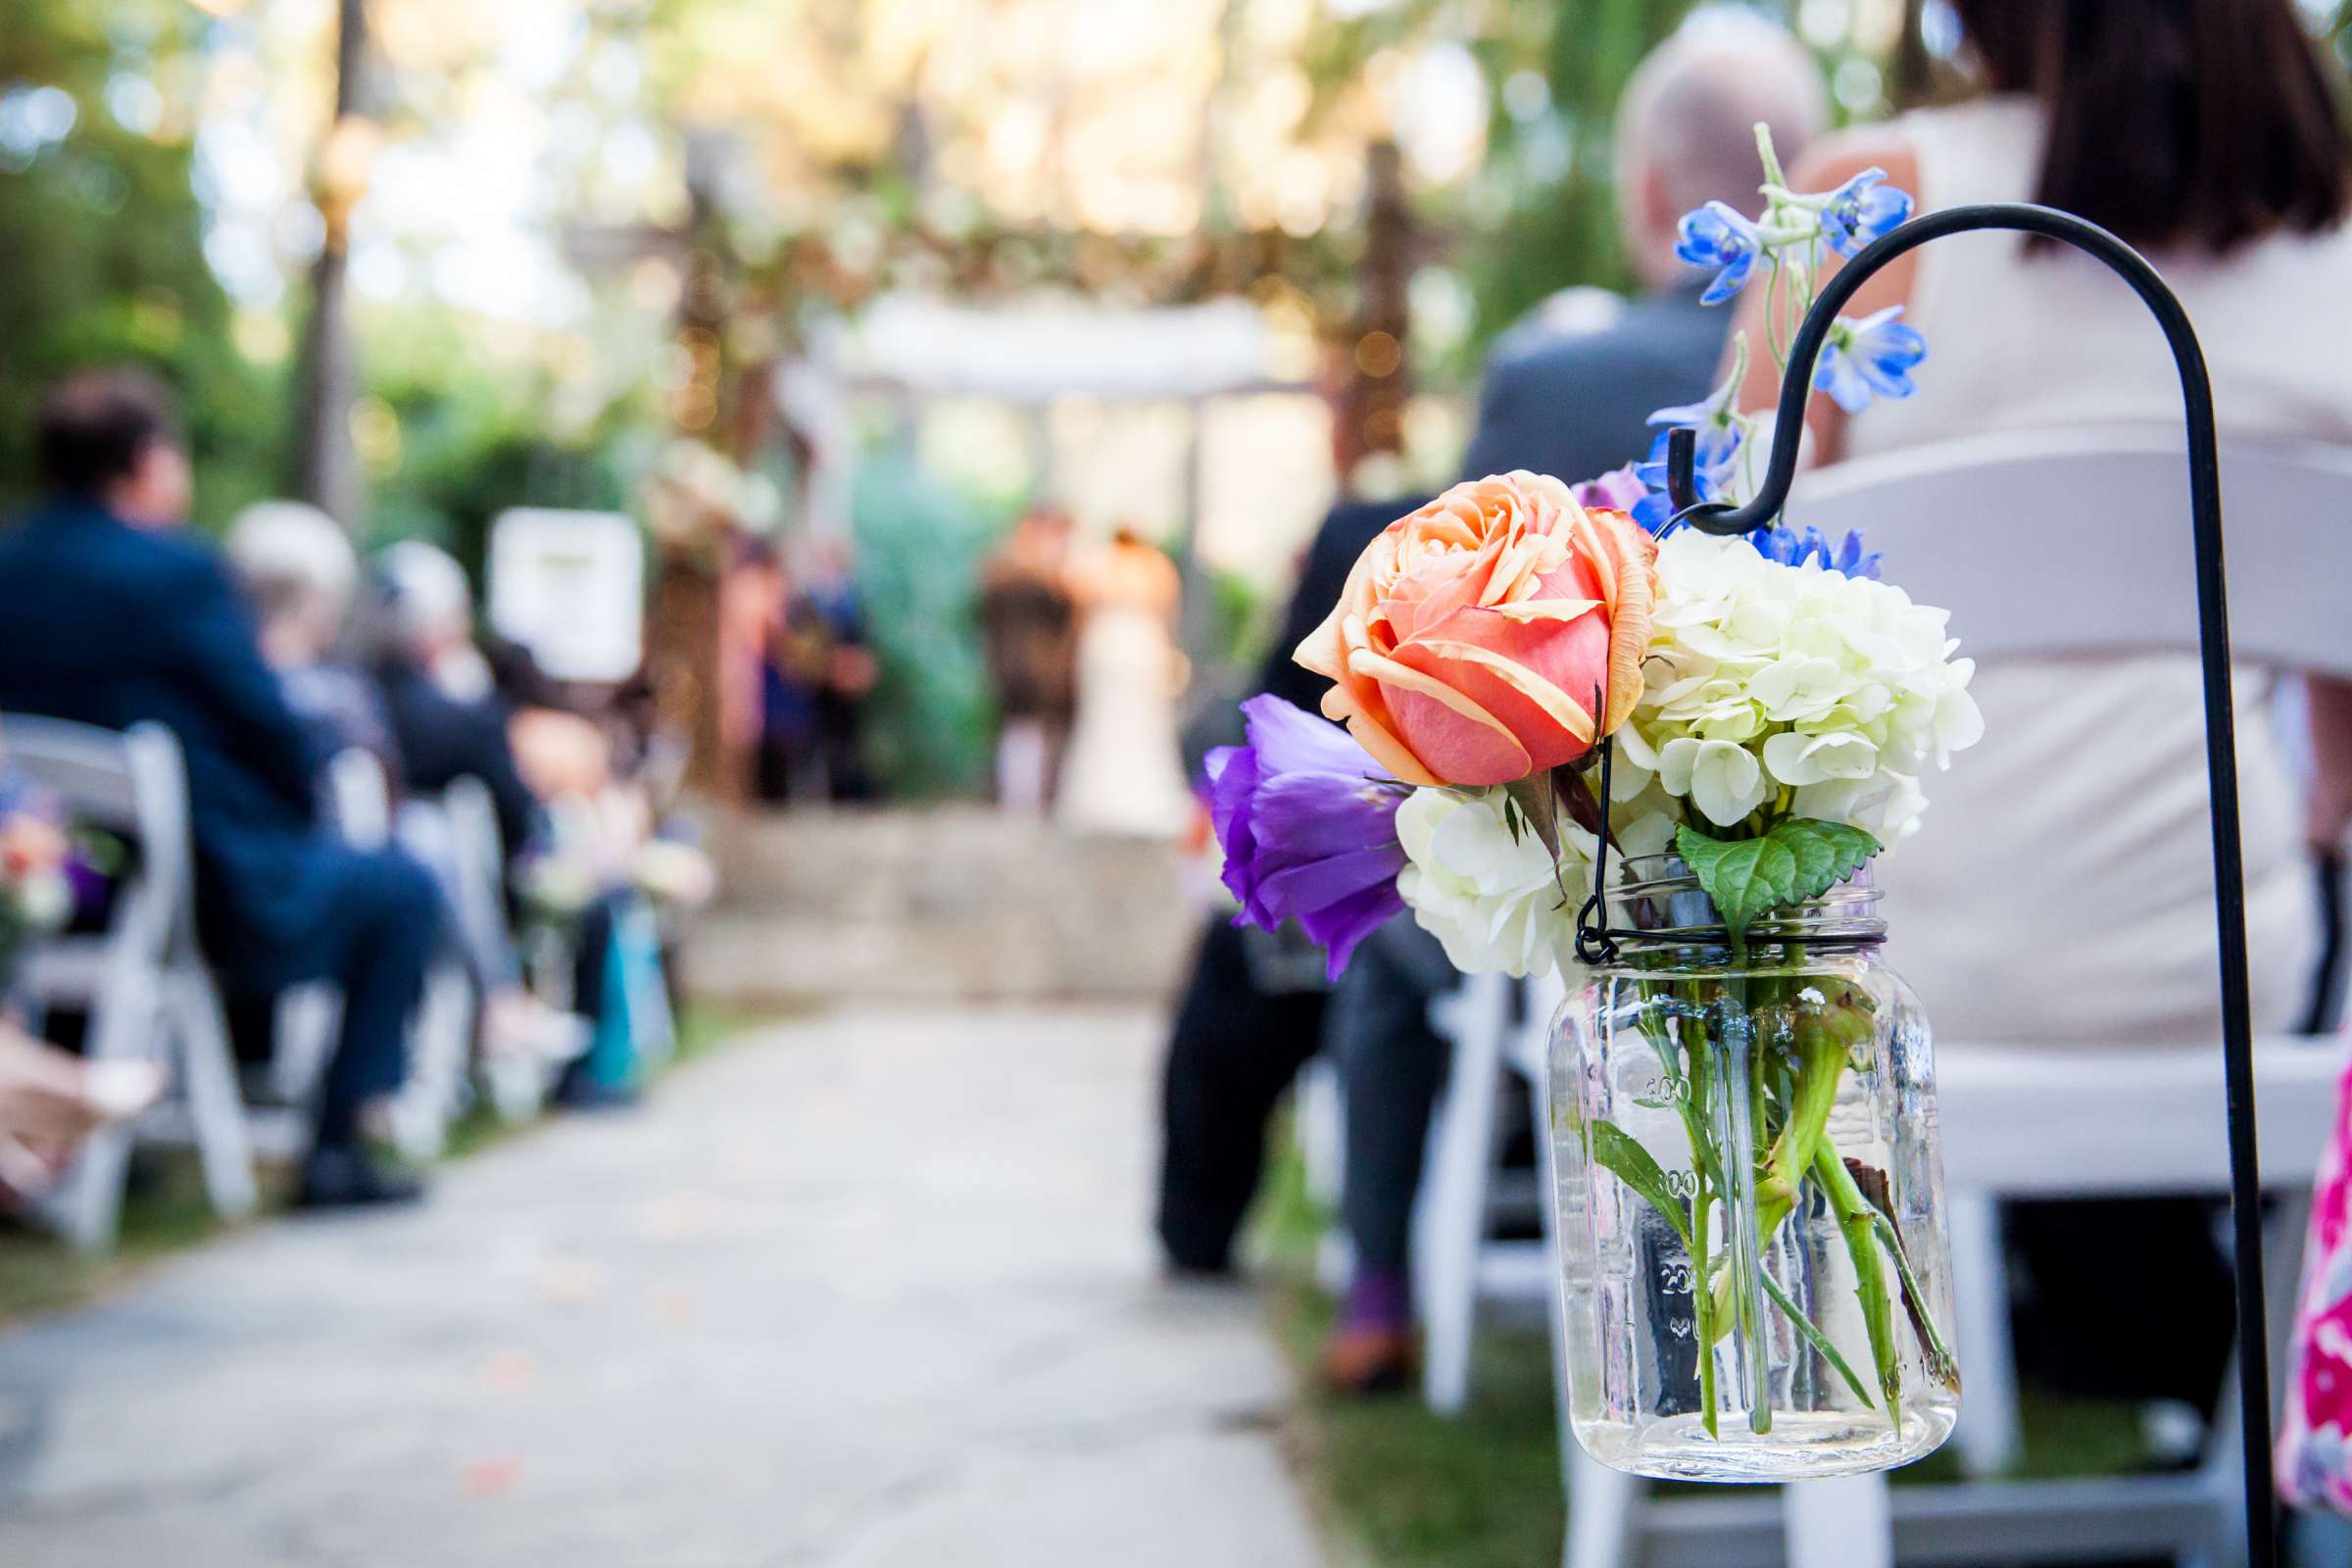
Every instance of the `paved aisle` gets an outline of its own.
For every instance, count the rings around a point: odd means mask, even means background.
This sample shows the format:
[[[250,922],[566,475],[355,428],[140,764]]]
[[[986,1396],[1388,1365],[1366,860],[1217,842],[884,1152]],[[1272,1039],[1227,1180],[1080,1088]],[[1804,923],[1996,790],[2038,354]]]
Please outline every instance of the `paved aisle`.
[[[1319,1556],[1265,1422],[1285,1398],[1284,1377],[1253,1301],[1172,1292],[1156,1283],[1146,1229],[1155,1022],[1143,1012],[846,1011],[767,1031],[666,1082],[643,1113],[563,1122],[446,1171],[428,1207],[401,1217],[275,1223],[169,1266],[108,1305],[0,1336],[0,1564],[255,1568],[261,1565],[819,1565],[827,1567],[1305,1568]]]

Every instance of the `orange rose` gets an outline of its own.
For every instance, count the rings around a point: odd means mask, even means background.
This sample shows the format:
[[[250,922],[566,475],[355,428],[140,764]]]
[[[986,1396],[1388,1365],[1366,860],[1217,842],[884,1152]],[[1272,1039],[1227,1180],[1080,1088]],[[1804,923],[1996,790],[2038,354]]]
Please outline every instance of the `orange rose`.
[[[1390,526],[1365,549],[1331,615],[1295,653],[1298,663],[1337,682],[1322,702],[1375,760],[1401,779],[1418,784],[1489,785],[1512,782],[1579,758],[1626,719],[1642,691],[1641,659],[1649,634],[1655,545],[1623,512],[1581,509],[1564,484],[1548,476],[1517,471],[1462,483]]]

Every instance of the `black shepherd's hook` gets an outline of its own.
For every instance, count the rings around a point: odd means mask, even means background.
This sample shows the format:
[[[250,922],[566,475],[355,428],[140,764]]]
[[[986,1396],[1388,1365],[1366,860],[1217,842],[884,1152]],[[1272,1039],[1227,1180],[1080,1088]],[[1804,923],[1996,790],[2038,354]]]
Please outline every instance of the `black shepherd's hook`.
[[[2030,204],[1964,205],[1912,218],[1866,248],[1831,278],[1806,316],[1789,351],[1768,468],[1757,494],[1742,507],[1701,500],[1694,481],[1695,430],[1681,426],[1669,433],[1669,491],[1679,520],[1713,535],[1740,534],[1769,525],[1780,513],[1793,481],[1815,364],[1842,308],[1872,275],[1916,247],[1949,234],[1978,230],[2008,230],[2055,239],[2092,256],[2122,277],[2158,319],[2178,365],[2185,415],[2211,818],[2231,1179],[2238,1358],[2249,1553],[2254,1568],[2273,1568],[2277,1560],[2254,1076],[2233,716],[2216,431],[2210,381],[2201,349],[2182,306],[2150,264],[2113,234],[2073,215]]]

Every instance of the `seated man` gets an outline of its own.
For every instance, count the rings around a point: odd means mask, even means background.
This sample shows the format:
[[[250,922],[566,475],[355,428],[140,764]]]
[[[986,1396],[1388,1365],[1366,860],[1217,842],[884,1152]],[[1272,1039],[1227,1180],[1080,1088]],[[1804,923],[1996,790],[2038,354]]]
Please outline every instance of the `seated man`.
[[[70,375],[43,400],[35,444],[49,502],[0,537],[0,708],[115,728],[159,721],[175,734],[185,760],[195,853],[198,937],[232,997],[323,978],[339,984],[346,1003],[297,1197],[307,1206],[414,1200],[420,1190],[414,1178],[372,1162],[361,1140],[361,1108],[402,1082],[406,1032],[443,914],[428,875],[404,856],[349,849],[317,825],[308,737],[262,658],[252,624],[220,561],[209,548],[174,534],[189,502],[189,465],[163,389],[137,373],[97,369]]]

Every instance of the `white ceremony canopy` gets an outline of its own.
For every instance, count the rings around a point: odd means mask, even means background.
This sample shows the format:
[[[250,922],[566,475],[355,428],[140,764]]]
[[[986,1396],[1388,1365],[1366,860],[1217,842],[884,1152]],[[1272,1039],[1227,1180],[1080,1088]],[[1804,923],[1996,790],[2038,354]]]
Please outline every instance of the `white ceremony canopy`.
[[[883,295],[865,310],[842,345],[839,367],[853,383],[936,395],[968,395],[1035,405],[1073,395],[1104,401],[1187,401],[1247,391],[1305,389],[1266,375],[1270,336],[1260,312],[1247,301],[1232,298],[1192,306],[1126,309],[1060,300],[992,309],[971,308],[912,295]]]

